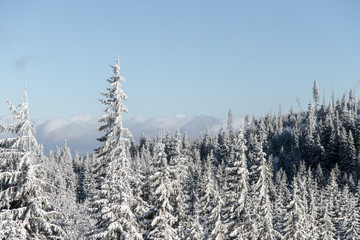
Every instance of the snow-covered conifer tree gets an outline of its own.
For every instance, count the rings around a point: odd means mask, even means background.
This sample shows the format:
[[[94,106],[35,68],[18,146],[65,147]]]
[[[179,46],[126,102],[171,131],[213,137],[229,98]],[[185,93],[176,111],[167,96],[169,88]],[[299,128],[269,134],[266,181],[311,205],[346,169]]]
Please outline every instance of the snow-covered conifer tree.
[[[170,239],[168,240],[178,239],[176,231],[173,226],[176,222],[176,217],[172,214],[174,209],[170,202],[170,198],[174,192],[173,185],[171,181],[171,171],[168,165],[165,150],[165,146],[161,136],[159,136],[156,143],[154,151],[154,160],[152,164],[154,171],[147,181],[150,189],[150,193],[151,209],[145,214],[145,219],[142,225],[146,229],[145,238],[148,239]]]
[[[230,139],[232,139],[233,129],[233,116],[231,108],[228,113],[227,126],[228,133],[230,137]]]
[[[336,230],[332,221],[331,214],[330,212],[329,214],[328,204],[325,204],[322,211],[322,215],[319,220],[319,224],[318,228],[319,234],[319,239],[330,239],[328,240],[337,239],[335,238],[336,232]]]
[[[303,147],[302,145],[303,151],[303,158],[310,162],[314,167],[317,166],[318,162],[314,162],[314,157],[315,141],[316,121],[315,111],[313,106],[311,102],[310,102],[307,113],[305,129],[303,130],[304,138],[303,143],[302,141]]]
[[[354,143],[354,139],[351,130],[347,135],[345,128],[341,127],[341,133],[339,136],[339,152],[340,156],[339,167],[343,170],[348,173],[352,173],[352,175],[355,171],[355,167],[357,167],[356,151]]]
[[[170,199],[171,204],[174,209],[174,215],[177,219],[176,223],[173,228],[177,228],[178,234],[181,238],[185,229],[185,222],[187,217],[186,214],[185,200],[186,198],[184,194],[184,186],[187,175],[188,169],[189,160],[182,152],[182,146],[181,135],[179,130],[177,130],[174,137],[172,141],[173,142],[172,147],[173,147],[172,151],[173,153],[170,159],[170,167],[171,171],[172,187],[174,191]]]
[[[307,201],[307,206],[306,217],[307,225],[310,236],[311,236],[316,239],[318,236],[317,222],[318,212],[318,205],[320,201],[321,198],[319,192],[318,185],[314,178],[312,173],[311,168],[308,168],[307,175],[306,183]]]
[[[270,200],[270,181],[272,180],[271,175],[273,170],[269,168],[265,157],[266,155],[262,149],[262,142],[255,141],[255,145],[253,151],[252,157],[254,158],[253,161],[257,164],[252,167],[252,179],[253,183],[250,203],[252,224],[250,235],[251,238],[260,239],[275,239],[278,234],[274,229],[273,224],[273,208],[272,203]]]
[[[351,194],[347,195],[349,199],[346,199],[347,204],[346,206],[346,210],[343,223],[342,229],[343,233],[342,237],[345,239],[352,239],[350,240],[360,239],[360,212],[358,204],[358,193],[356,194]]]
[[[204,232],[203,225],[200,223],[199,216],[194,216],[196,217],[193,217],[191,222],[189,222],[189,227],[187,231],[188,231],[187,235],[185,237],[186,240],[203,240],[204,238]]]
[[[323,200],[323,205],[321,209],[319,209],[323,212],[319,215],[323,218],[327,217],[331,220],[331,224],[332,225],[328,224],[329,228],[326,230],[333,233],[336,239],[336,234],[341,232],[341,224],[343,221],[343,217],[341,211],[341,203],[340,198],[342,198],[342,194],[339,187],[339,183],[340,171],[337,163],[334,168],[330,172],[328,179],[326,188],[324,189]],[[325,205],[327,213],[325,215]]]
[[[198,185],[199,191],[198,212],[199,210],[200,221],[203,225],[205,236],[205,238],[208,238],[213,228],[213,224],[209,221],[209,217],[212,211],[216,206],[216,196],[220,194],[216,192],[217,190],[216,186],[217,184],[214,174],[212,162],[214,161],[213,151],[212,150],[207,158],[207,161],[204,167],[204,171],[200,178],[200,184]]]
[[[0,239],[61,239],[66,235],[62,228],[55,223],[58,215],[54,208],[49,202],[44,192],[44,187],[47,183],[41,179],[39,161],[36,154],[36,150],[38,147],[36,139],[34,135],[35,129],[29,118],[27,91],[25,89],[23,102],[16,107],[9,101],[8,101],[12,116],[12,123],[1,126],[1,130],[9,132],[15,137],[0,140],[0,230]]]
[[[105,114],[98,120],[104,124],[97,129],[105,134],[98,139],[103,145],[96,150],[97,164],[95,167],[96,190],[90,203],[91,204],[92,212],[97,221],[95,225],[89,234],[93,239],[141,239],[142,237],[139,231],[137,220],[132,208],[138,204],[139,200],[134,197],[132,187],[132,182],[135,182],[134,175],[128,152],[129,140],[126,136],[131,136],[130,132],[127,128],[123,127],[123,112],[127,113],[127,108],[122,102],[128,99],[122,89],[121,83],[126,81],[120,74],[119,56],[115,65],[111,65],[114,75],[108,79],[110,86],[106,92],[100,93],[106,98],[99,101],[106,105]]]
[[[288,188],[287,177],[285,171],[281,168],[276,172],[275,181],[275,188],[276,192],[275,196],[274,213],[274,229],[282,235],[286,234],[285,233],[284,229],[286,228],[286,224],[284,219],[286,218],[287,210],[287,206],[290,199],[290,192]]]
[[[209,239],[219,240],[223,240],[227,239],[226,236],[226,228],[224,224],[223,225],[222,211],[222,207],[224,203],[220,196],[218,188],[218,186],[215,182],[215,202],[215,207],[212,208],[208,217],[209,235]]]
[[[54,165],[47,170],[52,173],[52,177],[47,179],[55,185],[48,193],[48,196],[52,204],[59,209],[61,209],[62,214],[61,223],[65,226],[70,238],[75,238],[72,234],[77,227],[75,223],[76,220],[75,217],[77,215],[76,196],[76,178],[73,166],[73,160],[70,149],[65,140],[63,148],[57,147],[55,155],[51,156],[50,162]]]
[[[284,225],[285,223],[284,234],[284,239],[308,239],[309,237],[306,227],[306,210],[305,203],[301,197],[300,189],[298,185],[298,181],[294,180],[292,186],[292,197],[288,204],[287,209],[287,213],[284,220],[285,220]]]
[[[184,223],[186,224],[183,230],[183,234],[182,238],[190,240],[190,239],[194,239],[198,240],[203,239],[204,235],[204,230],[200,220],[198,208],[198,195],[196,190],[197,188],[197,176],[196,169],[195,171],[191,165],[189,169],[187,178],[185,182],[185,186],[184,188],[186,199],[185,219]]]
[[[208,127],[207,127],[201,143],[200,148],[200,157],[203,162],[204,162],[210,153],[211,150],[213,146],[211,144],[211,140],[210,131]]]
[[[246,141],[242,130],[238,130],[234,138],[233,149],[234,153],[232,158],[230,159],[225,171],[227,176],[226,183],[226,188],[224,196],[226,203],[224,209],[224,216],[227,228],[227,232],[228,236],[235,239],[242,238],[244,235],[245,230],[244,229],[246,214],[245,203],[248,196],[248,173],[246,153]]]
[[[317,82],[315,79],[313,87],[313,96],[315,104],[315,105],[316,110],[319,106],[320,102],[320,95]]]

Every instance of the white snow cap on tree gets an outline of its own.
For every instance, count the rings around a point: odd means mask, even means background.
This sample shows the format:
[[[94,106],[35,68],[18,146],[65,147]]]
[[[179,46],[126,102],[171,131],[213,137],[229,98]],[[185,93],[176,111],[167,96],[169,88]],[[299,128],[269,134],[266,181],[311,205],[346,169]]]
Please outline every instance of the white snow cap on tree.
[[[11,124],[7,124],[1,127],[1,131],[6,131],[18,136],[20,136],[16,138],[15,146],[21,149],[30,149],[38,146],[35,136],[35,128],[33,124],[30,120],[28,102],[28,96],[26,88],[23,92],[23,98],[21,103],[16,107],[10,100],[7,100],[8,105],[12,115],[5,120],[12,122]]]
[[[45,196],[43,188],[44,182],[39,173],[39,161],[37,153],[32,146],[37,146],[34,134],[35,129],[29,119],[28,103],[26,90],[25,89],[23,102],[16,107],[8,100],[9,106],[14,122],[1,126],[1,130],[9,132],[17,136],[12,138],[0,140],[0,216],[1,222],[0,227],[0,237],[7,239],[60,239],[66,235],[64,231],[56,224],[54,223],[58,214]]]
[[[134,181],[134,173],[130,166],[132,166],[130,156],[128,156],[129,139],[123,136],[131,136],[130,130],[123,127],[122,113],[127,112],[127,108],[123,103],[127,98],[121,87],[121,83],[126,81],[120,74],[119,57],[118,57],[114,66],[110,65],[113,70],[114,75],[107,80],[110,85],[106,92],[101,93],[106,99],[99,100],[106,105],[105,114],[98,120],[104,124],[97,129],[105,133],[102,137],[98,139],[103,145],[96,150],[97,163],[95,166],[95,174],[96,188],[93,198],[90,203],[93,215],[97,222],[88,235],[95,239],[141,239],[142,237],[138,228],[137,217],[134,213],[134,208],[137,204],[139,199],[134,196],[132,185]]]

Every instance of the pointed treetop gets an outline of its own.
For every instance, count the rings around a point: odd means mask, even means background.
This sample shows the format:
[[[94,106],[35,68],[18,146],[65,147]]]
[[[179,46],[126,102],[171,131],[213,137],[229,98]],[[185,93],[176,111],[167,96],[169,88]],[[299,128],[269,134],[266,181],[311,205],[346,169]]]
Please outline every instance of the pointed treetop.
[[[116,60],[116,65],[119,66],[120,66],[120,62],[119,55],[118,53]]]
[[[233,130],[233,114],[231,109],[229,109],[227,123],[227,129],[229,134],[232,134]]]
[[[28,92],[27,91],[27,85],[25,81],[24,86],[24,91]]]
[[[119,54],[115,60],[115,62],[116,60],[115,65],[110,64],[111,69],[112,68],[115,75],[113,78],[120,78],[120,82],[125,82],[125,80],[120,74],[120,63]]]
[[[313,90],[313,96],[315,104],[315,107],[318,108],[320,103],[320,95],[318,87],[317,80],[314,81]]]

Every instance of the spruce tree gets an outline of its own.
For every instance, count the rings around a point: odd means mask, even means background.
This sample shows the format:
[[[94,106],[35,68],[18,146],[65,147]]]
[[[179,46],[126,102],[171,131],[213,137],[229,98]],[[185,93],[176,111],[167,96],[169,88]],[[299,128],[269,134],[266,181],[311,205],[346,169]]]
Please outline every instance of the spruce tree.
[[[184,193],[185,187],[185,181],[187,176],[189,160],[182,152],[182,144],[181,135],[179,130],[177,130],[173,139],[172,140],[172,156],[170,160],[171,177],[172,187],[174,191],[170,199],[171,204],[174,209],[174,216],[176,216],[177,220],[174,226],[177,230],[179,236],[183,237],[185,231],[186,225],[185,221],[187,217],[186,212],[185,200],[186,198]]]
[[[23,102],[16,107],[8,100],[10,110],[12,114],[12,123],[2,125],[1,130],[14,134],[13,138],[2,139],[0,142],[0,217],[1,221],[0,226],[0,238],[5,239],[61,239],[67,235],[60,226],[56,224],[59,214],[49,202],[45,194],[44,190],[47,184],[42,177],[41,160],[37,159],[37,153],[38,147],[36,139],[34,135],[35,131],[35,127],[30,120],[29,115],[27,91],[25,89]]]
[[[313,96],[315,104],[315,107],[317,110],[320,104],[320,95],[317,82],[315,79],[313,87]]]
[[[248,197],[248,181],[249,175],[247,166],[246,147],[246,142],[243,131],[239,130],[234,137],[233,149],[234,153],[225,169],[226,175],[226,185],[225,189],[224,196],[226,203],[224,207],[224,215],[227,231],[228,238],[235,239],[243,237],[245,232],[244,228],[247,211],[245,208],[245,204]]]
[[[331,240],[332,239],[336,239],[336,229],[335,229],[331,215],[331,214],[329,211],[329,207],[327,204],[323,207],[322,214],[322,215],[319,220],[319,226],[318,224],[319,234],[319,239],[327,239]]]
[[[339,188],[339,179],[340,171],[337,164],[331,171],[328,178],[328,182],[326,187],[323,201],[322,214],[320,221],[323,225],[325,224],[326,229],[326,234],[335,238],[336,234],[341,232],[340,227],[341,229],[341,224],[342,218],[340,210],[340,204],[341,192]],[[320,232],[325,232],[320,229]],[[328,222],[328,218],[330,222]]]
[[[308,239],[309,237],[306,227],[306,218],[305,214],[306,212],[305,203],[301,197],[300,189],[298,185],[298,181],[293,181],[292,188],[292,197],[288,204],[287,209],[287,213],[285,219],[284,239]]]
[[[220,196],[217,184],[215,184],[215,206],[210,212],[208,219],[209,227],[210,225],[209,232],[209,239],[219,240],[223,240],[227,239],[226,236],[226,228],[224,224],[223,225],[222,211],[222,207],[224,203]]]
[[[350,240],[360,239],[360,210],[358,204],[358,193],[354,194],[349,194],[348,196],[345,215],[342,228],[343,233],[342,236],[345,239],[352,239]]]
[[[127,136],[131,136],[130,130],[123,127],[123,113],[128,111],[123,102],[128,99],[122,89],[121,83],[126,81],[120,74],[119,56],[115,65],[110,65],[113,70],[114,75],[108,79],[110,86],[106,92],[100,93],[106,98],[99,100],[106,105],[105,114],[98,120],[104,124],[97,129],[105,134],[98,139],[103,145],[96,150],[96,164],[95,168],[96,190],[90,203],[91,210],[97,222],[88,235],[95,239],[142,239],[136,217],[133,211],[133,207],[137,205],[139,201],[135,197],[133,193],[132,184],[135,180],[130,157],[128,152],[129,142]]]
[[[233,114],[231,108],[228,113],[227,124],[227,130],[230,137],[230,139],[232,139],[233,131],[234,131],[233,128]]]
[[[170,199],[174,192],[173,185],[171,181],[171,171],[167,161],[167,156],[165,152],[165,145],[161,136],[159,136],[156,142],[154,152],[154,160],[152,164],[153,171],[148,180],[148,184],[150,191],[150,198],[151,208],[144,216],[144,222],[142,223],[143,227],[146,231],[144,235],[145,239],[170,239],[168,240],[178,239],[177,233],[173,226],[177,221],[176,217],[173,214],[174,209],[171,203]]]
[[[287,212],[287,208],[288,202],[290,199],[290,192],[288,188],[287,177],[285,171],[281,168],[276,172],[275,181],[275,187],[276,195],[275,193],[274,216],[274,228],[279,234],[284,235],[284,230],[286,226],[284,223],[284,220],[286,216]]]
[[[270,169],[265,157],[266,155],[262,149],[262,142],[255,141],[255,146],[253,150],[253,161],[257,164],[252,167],[252,184],[251,203],[250,207],[251,211],[252,229],[250,233],[250,238],[261,239],[275,239],[278,234],[274,229],[273,222],[273,208],[272,203],[270,199],[270,188],[272,177],[272,169]]]
[[[318,236],[317,222],[318,212],[318,203],[320,202],[320,198],[318,185],[313,176],[311,168],[308,168],[306,182],[306,193],[307,193],[306,197],[307,203],[306,216],[307,226],[310,236],[311,236],[316,239]]]
[[[220,194],[216,192],[217,190],[216,185],[217,183],[215,178],[214,173],[212,162],[214,161],[214,156],[212,150],[207,158],[207,161],[204,167],[204,171],[200,178],[199,191],[199,202],[198,209],[200,218],[200,222],[202,223],[204,230],[205,234],[205,238],[208,238],[213,228],[213,223],[209,221],[211,213],[216,206],[216,196]]]

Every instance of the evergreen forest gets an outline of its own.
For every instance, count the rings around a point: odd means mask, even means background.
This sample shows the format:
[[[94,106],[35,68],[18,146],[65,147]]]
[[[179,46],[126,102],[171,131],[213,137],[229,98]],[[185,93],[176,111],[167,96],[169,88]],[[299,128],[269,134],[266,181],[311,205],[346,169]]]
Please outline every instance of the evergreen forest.
[[[316,80],[313,87],[313,99],[309,100],[308,109],[295,112],[292,108],[286,113],[269,114],[259,117],[245,117],[241,126],[233,126],[233,114],[229,110],[227,124],[214,135],[208,130],[197,138],[189,139],[187,134],[162,132],[153,138],[142,136],[138,142],[134,141],[129,130],[123,124],[123,115],[128,111],[125,103],[128,98],[121,87],[125,80],[120,73],[119,58],[111,67],[112,74],[108,80],[108,87],[100,96],[105,110],[99,121],[101,135],[98,148],[84,156],[77,154],[73,156],[65,140],[63,146],[45,154],[42,145],[37,143],[34,124],[30,121],[27,91],[23,92],[23,100],[18,106],[8,101],[10,115],[0,125],[1,131],[9,136],[0,140],[0,239],[113,239],[126,240],[179,239],[183,240],[260,239],[264,240],[279,239],[360,239],[360,104],[353,89],[340,99],[333,98],[328,102],[321,98]]]

